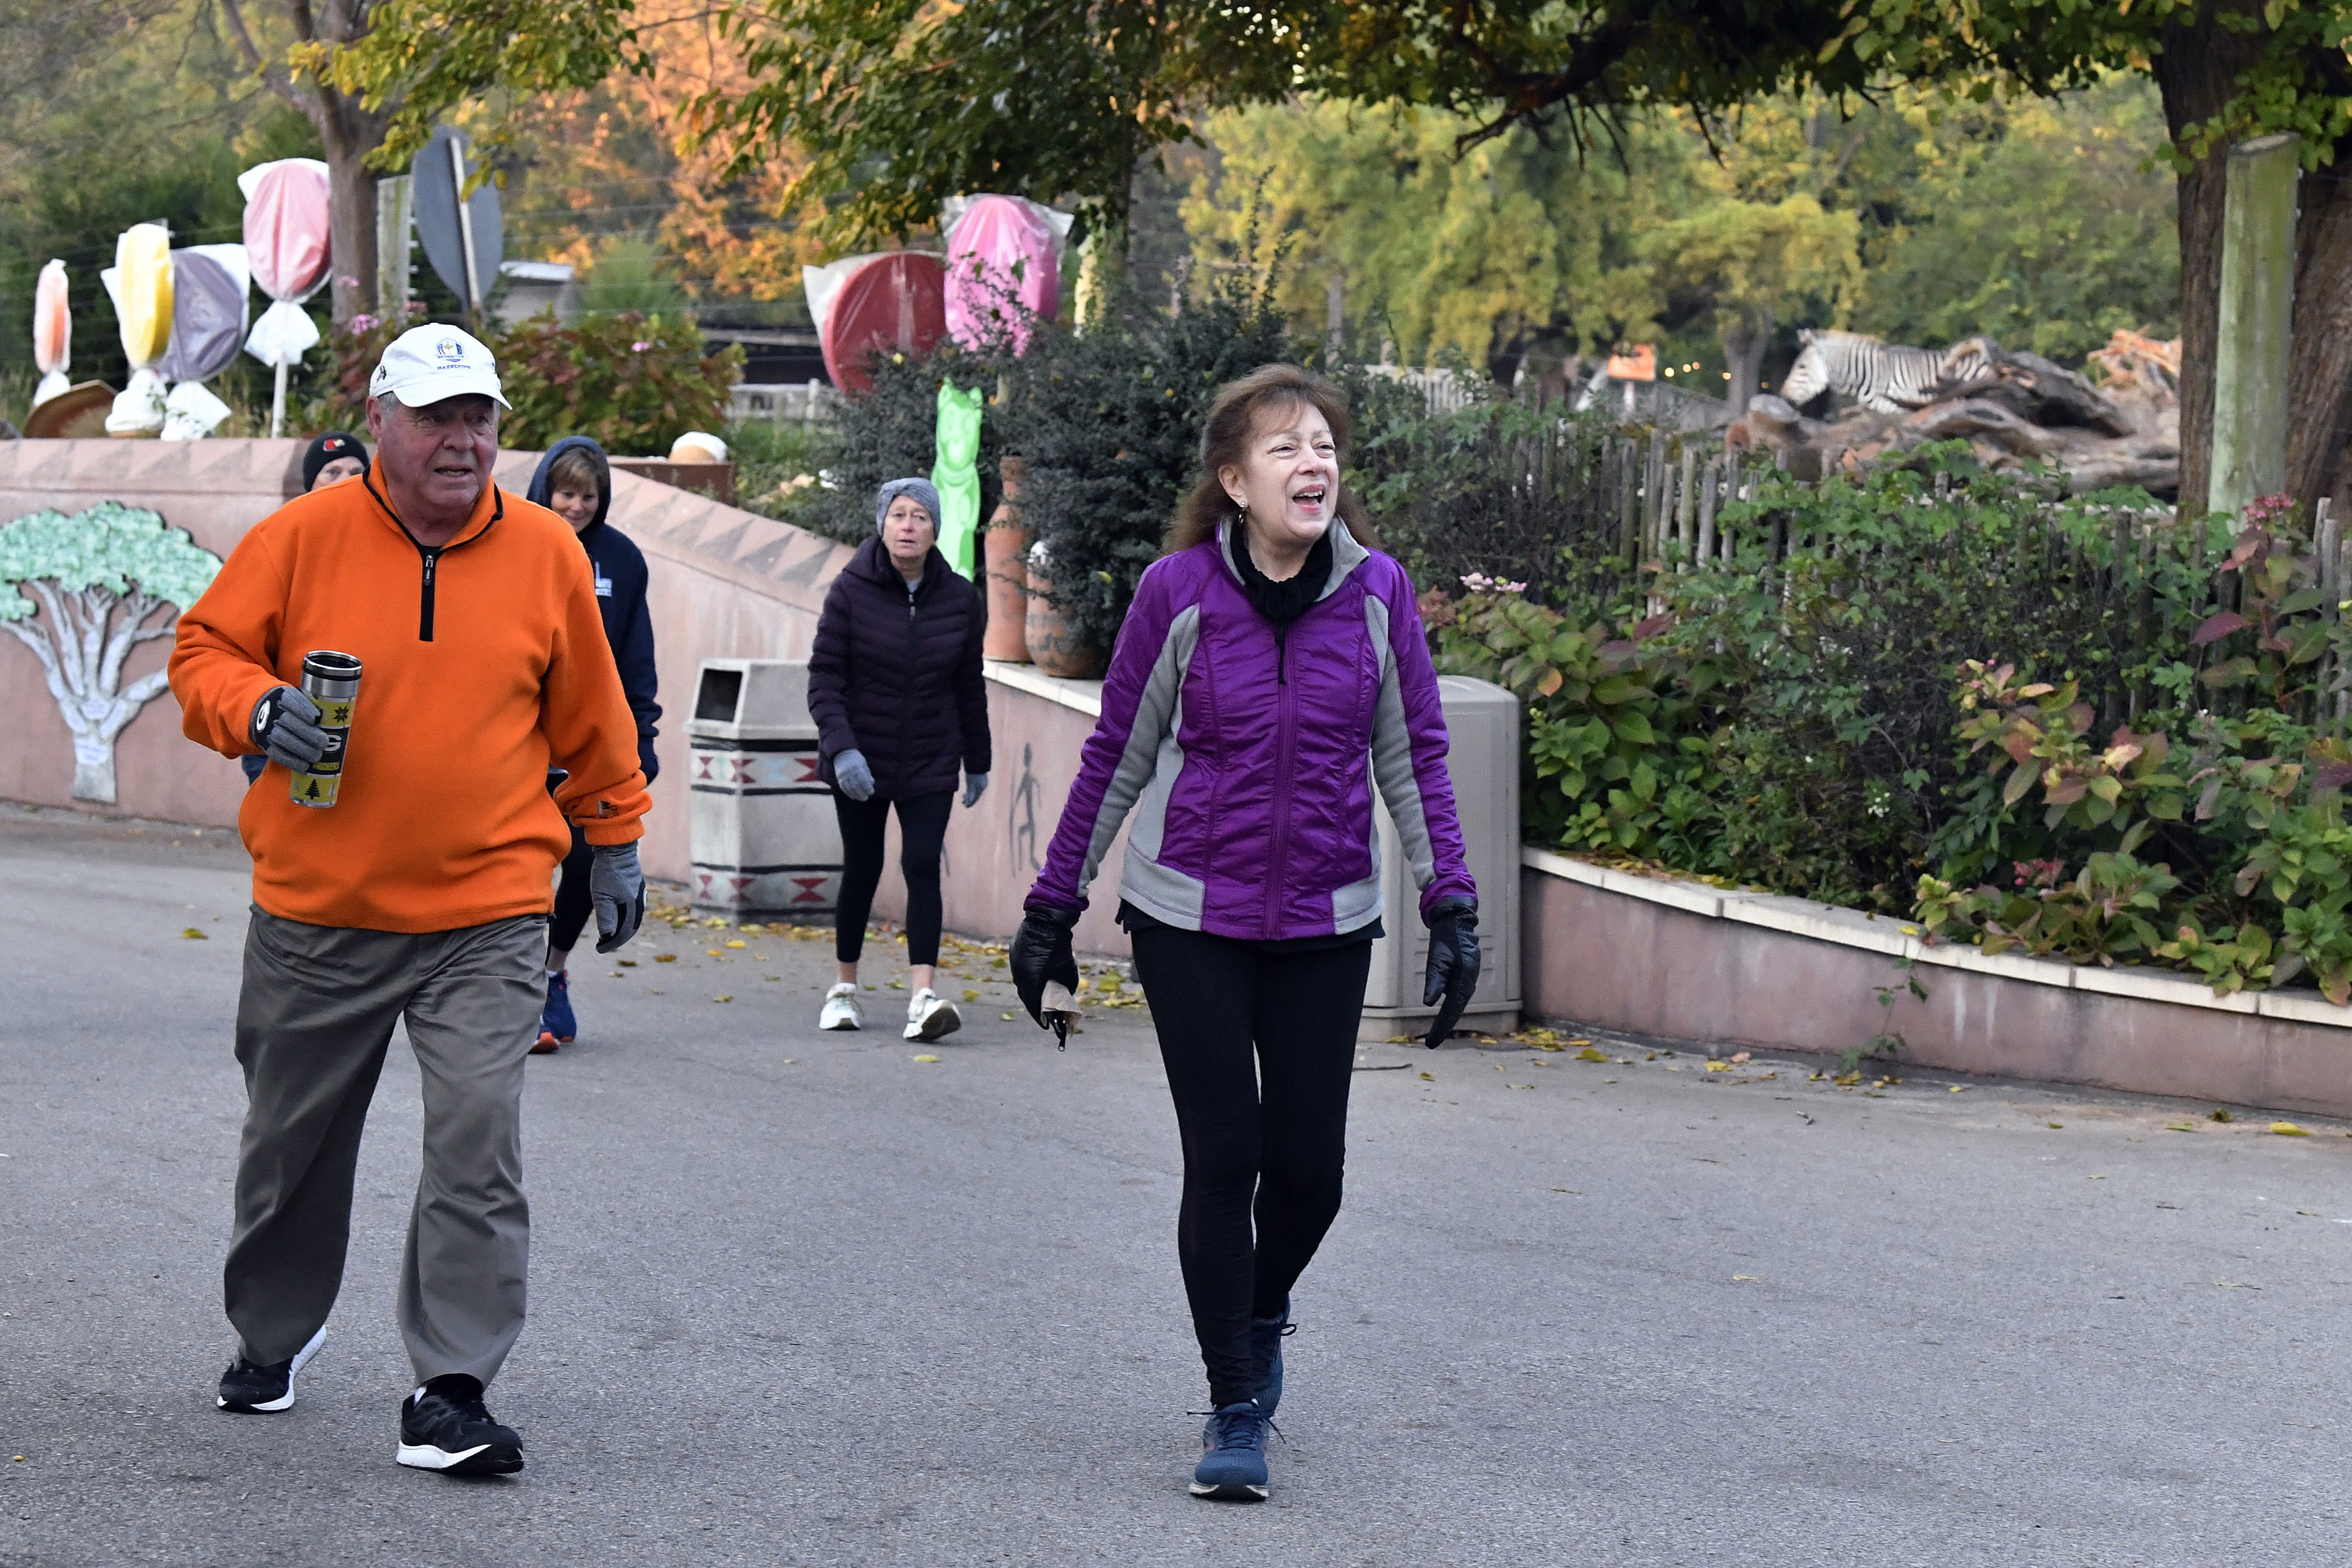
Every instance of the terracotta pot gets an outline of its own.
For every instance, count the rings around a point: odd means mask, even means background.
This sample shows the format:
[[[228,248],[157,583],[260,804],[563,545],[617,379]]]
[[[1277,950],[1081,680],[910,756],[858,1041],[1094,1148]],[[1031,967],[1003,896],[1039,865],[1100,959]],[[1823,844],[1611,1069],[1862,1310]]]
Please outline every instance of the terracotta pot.
[[[1100,659],[1096,650],[1077,645],[1060,611],[1051,603],[1050,561],[1042,540],[1030,550],[1027,566],[1026,644],[1031,661],[1043,674],[1070,679],[1095,679],[1100,673]]]
[[[982,535],[987,613],[982,652],[985,658],[1012,662],[1029,662],[1026,624],[1028,531],[1019,524],[1018,501],[1022,460],[1008,455],[1002,464],[1003,497]]]

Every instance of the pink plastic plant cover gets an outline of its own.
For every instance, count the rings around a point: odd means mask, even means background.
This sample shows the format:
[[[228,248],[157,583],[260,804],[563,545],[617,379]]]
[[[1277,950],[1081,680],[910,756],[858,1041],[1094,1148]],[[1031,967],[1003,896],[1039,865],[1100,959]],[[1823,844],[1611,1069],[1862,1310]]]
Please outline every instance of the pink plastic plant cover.
[[[1055,232],[1038,206],[1003,194],[975,197],[958,220],[947,239],[946,323],[949,330],[964,347],[977,349],[1002,319],[1011,330],[1016,353],[1025,351],[1029,325],[1017,311],[1006,311],[1007,297],[1037,319],[1053,320],[1058,307],[1059,286]]]
[[[46,375],[62,372],[70,359],[71,320],[68,307],[67,273],[62,261],[52,259],[41,269],[36,287],[33,331],[35,365]]]
[[[842,392],[859,395],[872,389],[865,364],[876,353],[925,354],[945,333],[944,274],[939,256],[915,252],[883,253],[862,262],[840,282],[825,301],[819,326],[820,344],[829,379]]]
[[[299,299],[320,286],[331,263],[331,193],[326,172],[310,161],[288,159],[264,166],[248,196],[244,215],[244,236],[255,284],[274,300]]]

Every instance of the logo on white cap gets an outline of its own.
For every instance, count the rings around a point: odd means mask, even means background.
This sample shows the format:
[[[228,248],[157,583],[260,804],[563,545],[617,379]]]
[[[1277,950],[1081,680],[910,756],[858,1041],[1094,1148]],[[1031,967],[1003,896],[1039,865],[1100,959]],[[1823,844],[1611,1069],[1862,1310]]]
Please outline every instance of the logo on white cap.
[[[461,329],[443,325],[425,325],[410,329],[388,346],[370,380],[370,396],[389,396],[406,406],[419,407],[462,395],[485,395],[506,407],[493,357],[487,347]]]

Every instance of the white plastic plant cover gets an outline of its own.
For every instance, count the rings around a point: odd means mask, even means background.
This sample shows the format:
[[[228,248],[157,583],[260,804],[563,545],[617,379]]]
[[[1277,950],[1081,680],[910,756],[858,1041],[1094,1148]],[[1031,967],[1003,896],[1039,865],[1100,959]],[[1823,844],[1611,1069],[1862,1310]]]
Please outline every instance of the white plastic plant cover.
[[[199,381],[186,380],[174,385],[164,401],[164,420],[160,437],[164,440],[196,440],[208,436],[233,411]]]
[[[247,198],[243,238],[254,284],[274,300],[246,337],[246,351],[277,371],[271,432],[276,436],[282,430],[287,370],[320,340],[318,329],[299,303],[325,283],[331,271],[331,193],[326,163],[313,159],[287,159],[258,165],[239,174],[239,186]]]
[[[65,372],[70,360],[71,329],[66,267],[61,259],[51,259],[43,267],[36,284],[33,328],[35,365],[43,372],[31,405],[37,407],[68,389],[70,382]]]
[[[117,314],[121,341],[132,371],[123,391],[118,394],[105,422],[109,434],[139,435],[159,433],[164,422],[165,382],[155,368],[168,348],[173,304],[169,229],[162,224],[140,224],[119,235],[115,267],[101,271],[100,277]]]
[[[991,194],[947,202],[942,214],[947,232],[946,321],[949,332],[965,347],[977,350],[1002,317],[1007,297],[1036,319],[1053,320],[1060,304],[1058,246],[1072,223],[1071,216],[1019,197]],[[1017,315],[1009,322],[1016,355],[1027,347],[1028,322]]]

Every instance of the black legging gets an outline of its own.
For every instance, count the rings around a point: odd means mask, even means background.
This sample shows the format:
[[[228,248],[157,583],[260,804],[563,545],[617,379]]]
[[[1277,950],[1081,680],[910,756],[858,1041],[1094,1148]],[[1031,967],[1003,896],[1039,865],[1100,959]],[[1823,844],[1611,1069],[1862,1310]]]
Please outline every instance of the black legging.
[[[1341,1201],[1347,1104],[1370,952],[1370,941],[1313,951],[1271,954],[1243,942],[1160,925],[1131,934],[1136,967],[1154,1019],[1180,1127],[1185,1165],[1177,1239],[1187,1293],[1215,1406],[1253,1398],[1250,1318],[1276,1316],[1336,1217]]]
[[[551,949],[567,953],[575,946],[593,912],[592,879],[593,853],[580,825],[571,825],[572,848],[563,859],[551,921],[550,938]]]
[[[907,939],[909,964],[928,966],[937,963],[942,921],[940,851],[956,792],[950,790],[896,801],[902,839],[900,863],[907,887]],[[843,846],[844,872],[837,915],[836,952],[838,961],[854,965],[860,957],[866,927],[883,868],[886,828],[893,802],[880,799],[854,802],[835,789],[834,798]]]

